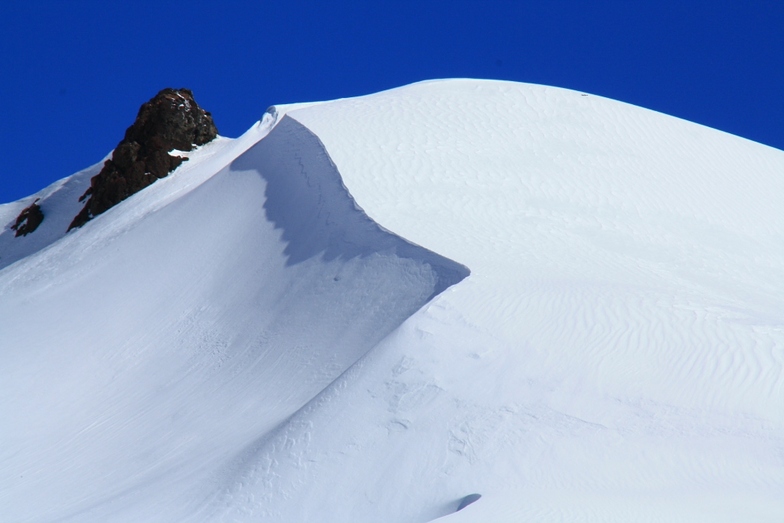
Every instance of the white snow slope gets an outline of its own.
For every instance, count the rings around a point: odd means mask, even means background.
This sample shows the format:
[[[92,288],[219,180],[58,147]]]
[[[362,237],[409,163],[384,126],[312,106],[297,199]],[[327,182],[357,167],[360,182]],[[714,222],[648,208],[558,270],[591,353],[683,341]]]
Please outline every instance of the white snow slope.
[[[364,97],[270,109],[262,121],[237,140],[220,139],[199,149],[174,173],[66,236],[64,230],[89,174],[79,173],[28,199],[0,207],[0,356],[0,520],[15,522],[195,521],[474,522],[784,521],[784,152],[641,108],[562,89],[496,81],[452,80],[426,82]],[[39,237],[12,238],[7,226],[37,196],[46,215]]]

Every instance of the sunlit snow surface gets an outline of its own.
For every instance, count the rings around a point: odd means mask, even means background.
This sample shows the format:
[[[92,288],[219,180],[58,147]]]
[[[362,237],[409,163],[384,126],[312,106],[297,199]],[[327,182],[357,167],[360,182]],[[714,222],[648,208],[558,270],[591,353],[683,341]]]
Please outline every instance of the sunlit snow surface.
[[[457,80],[422,83],[370,96],[311,105],[280,106],[238,140],[221,139],[196,151],[180,169],[64,238],[56,230],[22,248],[0,234],[0,258],[28,256],[0,270],[0,513],[2,521],[333,521],[337,522],[634,521],[784,521],[784,152],[643,109],[567,90],[513,83]],[[72,208],[52,200],[44,224],[71,220]],[[33,198],[0,207],[5,227]]]

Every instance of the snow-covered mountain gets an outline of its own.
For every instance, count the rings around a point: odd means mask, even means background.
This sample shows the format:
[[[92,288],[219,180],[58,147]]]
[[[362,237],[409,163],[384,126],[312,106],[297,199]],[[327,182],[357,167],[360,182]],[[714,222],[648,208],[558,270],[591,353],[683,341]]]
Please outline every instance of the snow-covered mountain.
[[[265,521],[406,522],[629,521],[782,522],[784,509],[784,152],[648,110],[581,93],[543,86],[493,81],[431,81],[359,98],[270,108],[259,123],[238,139],[220,138],[193,151],[177,170],[76,230],[64,233],[100,163],[21,201],[0,207],[0,520],[14,522]],[[36,232],[17,239],[8,227],[37,198],[47,217]]]

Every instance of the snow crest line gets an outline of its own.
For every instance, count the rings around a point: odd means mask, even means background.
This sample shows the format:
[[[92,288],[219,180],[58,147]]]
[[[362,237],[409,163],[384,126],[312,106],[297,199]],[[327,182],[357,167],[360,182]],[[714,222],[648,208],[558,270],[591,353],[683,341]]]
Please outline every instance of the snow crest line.
[[[232,163],[230,169],[234,171],[256,170],[266,181],[264,209],[268,218],[282,233],[282,238],[287,244],[285,251],[290,266],[320,254],[327,263],[337,258],[346,259],[369,256],[378,253],[393,253],[399,257],[425,263],[431,267],[437,276],[437,282],[428,301],[469,275],[470,271],[467,267],[410,242],[379,225],[366,214],[349,193],[336,166],[318,137],[298,121],[285,114],[267,136]]]

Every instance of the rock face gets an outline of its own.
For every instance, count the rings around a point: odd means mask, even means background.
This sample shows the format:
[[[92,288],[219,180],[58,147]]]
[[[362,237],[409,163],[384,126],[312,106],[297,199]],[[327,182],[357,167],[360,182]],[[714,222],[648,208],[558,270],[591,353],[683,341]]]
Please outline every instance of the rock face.
[[[15,230],[15,237],[24,236],[35,231],[42,222],[44,218],[43,212],[37,202],[40,200],[36,199],[35,202],[23,210],[17,218],[15,223],[10,229]]]
[[[165,88],[149,101],[142,105],[135,121],[127,130],[124,138],[116,147],[111,159],[107,160],[99,174],[91,179],[91,185],[79,201],[89,197],[83,208],[70,224],[68,230],[81,226],[93,217],[104,212],[126,198],[167,175],[188,158],[169,154],[171,150],[189,151],[214,139],[217,135],[217,130],[210,114],[197,105],[190,90]]]

